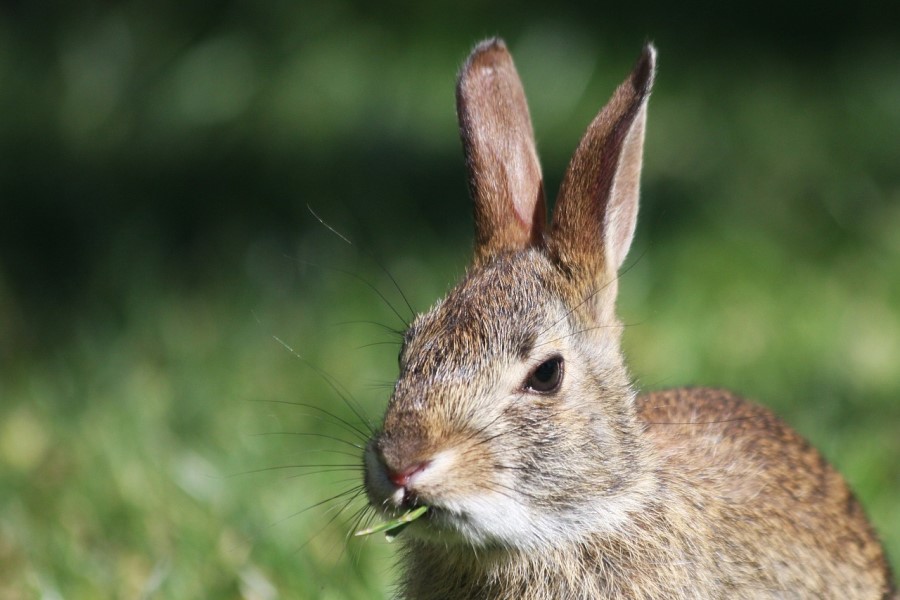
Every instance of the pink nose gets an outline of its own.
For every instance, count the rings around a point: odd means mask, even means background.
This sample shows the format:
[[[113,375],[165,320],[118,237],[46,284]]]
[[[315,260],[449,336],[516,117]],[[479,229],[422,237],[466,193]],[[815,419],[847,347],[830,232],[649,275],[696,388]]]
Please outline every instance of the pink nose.
[[[417,473],[425,469],[428,463],[426,462],[420,462],[422,463],[417,463],[401,471],[395,472],[389,469],[387,471],[388,478],[395,485],[400,488],[406,487],[408,484],[410,479]]]

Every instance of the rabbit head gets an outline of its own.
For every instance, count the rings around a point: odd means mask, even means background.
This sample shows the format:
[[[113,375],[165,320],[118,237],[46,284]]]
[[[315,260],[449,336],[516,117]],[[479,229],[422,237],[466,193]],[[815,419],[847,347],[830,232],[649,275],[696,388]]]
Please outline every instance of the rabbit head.
[[[473,264],[459,284],[427,313],[418,316],[406,332],[400,358],[400,372],[381,427],[365,449],[365,481],[371,504],[389,516],[422,504],[430,507],[424,518],[411,523],[410,532],[419,540],[480,547],[538,548],[615,528],[628,512],[639,509],[650,466],[635,415],[634,394],[620,349],[621,326],[614,313],[618,274],[635,230],[647,102],[654,74],[655,49],[647,44],[634,69],[590,125],[565,174],[551,222],[547,223],[541,172],[522,85],[503,42],[495,38],[477,46],[462,69],[457,85],[457,107],[475,215],[475,255]]]

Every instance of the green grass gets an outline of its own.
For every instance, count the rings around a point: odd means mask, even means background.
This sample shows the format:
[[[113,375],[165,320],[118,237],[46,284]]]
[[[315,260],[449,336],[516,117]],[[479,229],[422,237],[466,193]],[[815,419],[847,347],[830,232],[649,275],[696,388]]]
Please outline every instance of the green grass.
[[[392,578],[390,550],[382,540],[348,539],[354,524],[344,517],[325,525],[335,508],[302,509],[358,483],[358,470],[302,476],[307,469],[248,471],[304,463],[354,463],[350,457],[315,452],[345,449],[341,442],[291,435],[255,435],[266,432],[313,432],[353,439],[313,410],[281,403],[306,402],[353,420],[352,413],[314,370],[270,337],[274,333],[353,392],[367,413],[376,419],[388,392],[383,386],[394,374],[395,348],[362,345],[391,339],[374,325],[339,323],[366,318],[390,324],[397,318],[361,283],[335,272],[309,273],[312,291],[301,277],[268,291],[244,279],[194,290],[132,294],[120,327],[103,327],[96,316],[78,324],[76,335],[46,356],[25,356],[4,367],[0,427],[0,597],[108,597],[229,597],[372,598],[386,593]],[[840,266],[778,263],[779,243],[750,237],[727,241],[702,233],[646,251],[623,277],[622,311],[627,322],[626,347],[640,384],[653,388],[696,382],[733,387],[773,406],[825,450],[855,486],[894,557],[900,555],[900,519],[895,507],[900,488],[897,390],[898,284],[888,263],[850,277]],[[417,258],[399,258],[389,264],[419,306],[440,291],[458,268],[429,248]],[[374,271],[366,275],[391,294],[386,278]]]
[[[0,273],[0,335],[21,342],[0,357],[0,598],[387,598],[394,576],[391,547],[378,537],[353,539],[355,503],[332,522],[340,503],[304,510],[359,483],[360,473],[342,441],[298,434],[313,433],[353,440],[340,426],[296,402],[321,407],[356,423],[354,414],[328,382],[329,376],[352,393],[367,416],[377,422],[397,368],[392,336],[369,320],[399,328],[400,320],[370,288],[334,269],[352,270],[379,287],[402,313],[406,308],[385,275],[369,260],[359,259],[321,227],[298,233],[290,258],[265,241],[226,250],[199,279],[153,261],[165,242],[133,245],[123,232],[88,285],[98,299],[64,315],[65,328],[27,328],[37,312]],[[648,389],[695,383],[729,387],[773,407],[824,451],[855,487],[898,566],[900,536],[900,198],[896,167],[900,90],[883,75],[896,72],[894,54],[872,51],[831,69],[824,78],[781,68],[777,61],[759,60],[739,72],[693,67],[662,50],[660,80],[651,104],[644,200],[638,238],[621,285],[626,351],[639,384]],[[440,214],[453,215],[438,236],[410,216],[431,198],[413,197],[398,180],[394,204],[403,215],[394,231],[372,226],[368,236],[392,250],[378,253],[417,309],[425,309],[463,271],[468,239],[456,235],[469,210],[462,196]],[[582,128],[626,67],[609,68],[563,116],[537,101],[534,112],[549,181],[556,180]],[[446,169],[462,178],[455,138],[436,142],[428,116],[453,110],[445,78],[423,69],[425,91],[441,97],[407,114],[412,140],[427,140],[455,162]],[[307,463],[352,465],[336,472],[284,467]],[[521,64],[527,88],[541,69]],[[311,134],[324,136],[340,124],[324,121]],[[405,130],[399,110],[394,127]]]

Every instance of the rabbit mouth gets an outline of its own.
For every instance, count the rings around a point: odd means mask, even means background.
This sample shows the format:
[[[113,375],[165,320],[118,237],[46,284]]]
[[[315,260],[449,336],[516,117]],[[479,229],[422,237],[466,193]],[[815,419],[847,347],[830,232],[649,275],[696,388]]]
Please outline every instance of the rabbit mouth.
[[[374,446],[370,444],[365,454],[365,484],[371,506],[389,523],[423,507],[427,507],[423,514],[404,526],[404,538],[409,534],[420,539],[439,542],[483,545],[493,539],[495,530],[506,528],[497,523],[504,520],[504,514],[497,510],[497,501],[505,498],[506,513],[519,514],[522,506],[510,506],[510,498],[460,491],[458,464],[460,450],[450,448],[433,454],[426,460],[409,462],[406,468],[391,469]]]
[[[408,533],[425,540],[448,542],[457,541],[462,543],[468,541],[472,537],[474,525],[473,520],[463,513],[433,501],[427,502],[413,492],[405,490],[397,490],[398,494],[403,494],[403,500],[398,503],[391,498],[376,507],[385,519],[389,521],[400,519],[404,516],[418,511],[424,508],[424,512],[413,521],[404,524],[403,529]]]
[[[453,512],[435,502],[427,502],[412,490],[402,488],[395,491],[395,496],[383,505],[383,513],[386,518],[393,518],[399,515],[412,513],[424,508],[422,515],[409,524],[411,531],[418,531],[424,534],[425,530],[444,536],[448,532],[459,530],[459,523],[466,520],[464,516]],[[402,498],[399,502],[395,502],[397,498]]]
[[[432,505],[417,505],[420,507],[427,506],[427,510],[413,522],[409,523],[408,531],[412,536],[424,541],[439,542],[445,544],[454,542],[461,543],[466,543],[470,542],[472,522],[463,514],[459,514],[443,508]]]

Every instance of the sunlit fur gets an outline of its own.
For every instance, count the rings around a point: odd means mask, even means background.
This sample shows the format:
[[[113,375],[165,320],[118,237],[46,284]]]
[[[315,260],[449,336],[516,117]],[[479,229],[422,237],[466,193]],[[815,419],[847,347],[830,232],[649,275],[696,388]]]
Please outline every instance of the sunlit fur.
[[[614,314],[619,270],[634,231],[646,104],[653,75],[655,52],[648,46],[633,73],[591,125],[567,172],[552,224],[546,230],[543,217],[528,218],[530,207],[543,202],[538,167],[515,162],[534,158],[518,79],[503,43],[491,41],[478,46],[461,74],[462,125],[475,201],[489,204],[476,213],[476,262],[445,298],[412,323],[405,335],[398,378],[380,430],[365,448],[366,488],[372,506],[391,517],[415,505],[427,505],[430,510],[403,533],[401,598],[416,599],[783,598],[885,598],[894,593],[884,553],[862,510],[841,477],[813,447],[765,409],[718,390],[681,389],[636,396],[620,350],[622,326]],[[508,169],[503,168],[504,145],[466,130],[500,111],[519,137]],[[542,394],[527,387],[530,372],[554,355],[564,358],[560,389]],[[517,183],[481,189],[497,168]]]
[[[614,298],[615,281],[578,300],[565,298],[566,277],[535,249],[501,257],[469,274],[439,305],[415,321],[407,336],[400,377],[385,419],[384,432],[368,449],[369,461],[380,451],[390,465],[396,458],[439,456],[409,483],[418,502],[431,506],[432,518],[415,522],[405,534],[403,596],[410,598],[726,598],[751,589],[753,597],[882,597],[887,585],[884,557],[861,510],[841,478],[813,448],[764,409],[739,400],[721,390],[676,390],[635,398],[617,345],[622,328],[607,309]],[[557,394],[545,396],[522,390],[529,370],[553,353],[565,356],[564,384]],[[388,512],[397,511],[397,498],[376,483],[370,467],[370,496]]]

